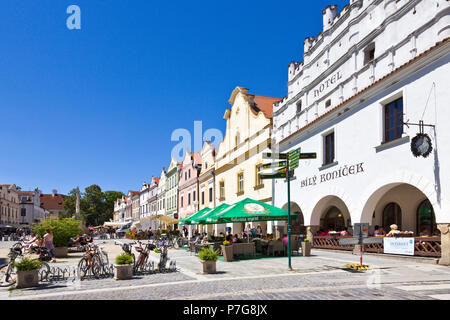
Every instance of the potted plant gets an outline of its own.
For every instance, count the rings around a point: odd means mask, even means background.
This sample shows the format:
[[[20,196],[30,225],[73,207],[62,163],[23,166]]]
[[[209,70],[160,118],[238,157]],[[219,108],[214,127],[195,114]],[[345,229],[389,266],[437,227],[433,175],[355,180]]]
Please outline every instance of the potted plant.
[[[229,262],[233,261],[233,248],[232,244],[228,241],[224,241],[222,246],[221,247],[224,258],[225,262]]]
[[[127,280],[132,278],[133,276],[133,258],[130,254],[124,253],[116,257],[114,268],[114,279],[117,280]]]
[[[67,257],[68,252],[69,238],[77,236],[75,235],[80,234],[80,229],[81,221],[72,218],[56,219],[50,217],[43,220],[39,223],[33,224],[33,230],[38,236],[42,238],[46,232],[45,231],[47,228],[51,230],[53,235],[53,243],[55,247],[54,252],[56,258],[62,258]]]
[[[203,268],[203,273],[209,274],[213,274],[216,273],[216,262],[219,256],[220,252],[219,250],[215,251],[214,251],[209,248],[204,248],[199,252],[198,257],[202,260]]]
[[[31,259],[28,257],[23,257],[20,262],[14,262],[13,264],[17,271],[17,281],[16,288],[23,288],[34,287],[38,286],[39,282],[39,269],[41,268],[42,262],[37,259]]]
[[[301,242],[302,248],[302,256],[310,256],[311,246],[311,242],[307,238],[302,241],[304,242]]]

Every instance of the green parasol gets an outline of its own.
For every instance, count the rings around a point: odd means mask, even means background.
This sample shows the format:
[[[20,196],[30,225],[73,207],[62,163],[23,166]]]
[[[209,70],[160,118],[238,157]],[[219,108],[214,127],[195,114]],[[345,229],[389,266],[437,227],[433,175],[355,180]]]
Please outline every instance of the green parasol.
[[[207,216],[206,223],[216,224],[227,223],[251,222],[264,221],[288,220],[288,213],[287,211],[265,203],[247,198],[223,209],[212,214]]]
[[[190,215],[189,216],[182,219],[177,223],[180,225],[186,225],[195,224],[191,222],[193,221],[192,220],[201,216],[206,213],[210,212],[213,209],[206,207],[195,213]]]
[[[196,220],[191,223],[194,224],[217,224],[214,222],[208,222],[208,218],[214,216],[214,215],[219,213],[225,209],[229,207],[229,205],[225,203],[223,203],[212,210],[208,212],[203,214],[195,219]]]

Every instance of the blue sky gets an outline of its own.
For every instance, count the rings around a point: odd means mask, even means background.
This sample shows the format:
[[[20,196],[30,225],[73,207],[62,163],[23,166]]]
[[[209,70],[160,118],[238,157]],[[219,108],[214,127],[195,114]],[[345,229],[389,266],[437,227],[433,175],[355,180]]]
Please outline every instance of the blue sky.
[[[286,96],[287,67],[291,60],[301,61],[304,38],[318,35],[322,29],[322,9],[331,4],[338,4],[339,10],[350,1],[283,1],[224,1],[76,0],[18,0],[2,0],[0,4],[0,130],[2,144],[0,160],[0,183],[14,183],[29,191],[37,187],[49,194],[53,188],[64,194],[78,185],[82,188],[95,183],[105,190],[137,190],[143,181],[160,174],[162,167],[169,165],[171,151],[177,142],[171,142],[171,133],[178,128],[185,128],[193,133],[195,120],[203,121],[203,129],[218,128],[224,133],[226,123],[222,118],[231,92],[237,85],[249,88],[251,93],[279,97]],[[81,8],[81,30],[70,30],[66,28],[67,6],[75,4]]]

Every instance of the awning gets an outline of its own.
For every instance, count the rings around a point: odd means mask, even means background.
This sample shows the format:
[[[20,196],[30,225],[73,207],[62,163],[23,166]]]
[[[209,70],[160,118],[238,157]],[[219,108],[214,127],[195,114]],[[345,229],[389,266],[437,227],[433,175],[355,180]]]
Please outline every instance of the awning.
[[[269,221],[288,220],[288,213],[287,211],[265,203],[247,198],[228,207],[214,214],[207,216],[206,223],[218,224],[225,223],[253,222],[262,221]]]
[[[131,222],[105,222],[103,226],[119,227],[127,224]]]
[[[203,209],[180,220],[178,224],[183,225],[190,225],[194,219],[199,218],[205,214],[208,213],[214,209],[208,208],[203,208]]]
[[[178,224],[180,220],[172,218],[168,216],[162,215],[163,216],[158,216],[157,219],[158,220],[167,224],[171,225]]]
[[[198,224],[204,225],[202,224],[217,224],[214,222],[208,222],[208,218],[211,217],[212,217],[221,212],[230,206],[229,204],[223,203],[212,210],[208,212],[203,213],[202,215],[198,217],[193,221],[192,220],[191,224],[199,225]]]

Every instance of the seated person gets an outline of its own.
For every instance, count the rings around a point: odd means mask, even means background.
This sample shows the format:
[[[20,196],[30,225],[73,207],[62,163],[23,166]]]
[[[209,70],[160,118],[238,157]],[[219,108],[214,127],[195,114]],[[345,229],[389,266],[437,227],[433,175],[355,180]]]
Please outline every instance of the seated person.
[[[208,242],[208,237],[206,236],[204,236],[201,242],[202,245],[206,245]]]
[[[285,234],[284,233],[282,240],[283,244],[287,246],[288,246],[288,244],[289,240],[287,235]]]
[[[374,229],[375,229],[374,232],[374,236],[377,237],[384,236],[386,234],[383,228],[384,227],[381,227],[377,225],[376,225]]]
[[[348,229],[349,228],[345,227],[344,228],[340,233],[341,236],[345,236],[349,235]]]
[[[232,242],[235,243],[239,242],[238,241],[238,236],[236,233],[232,238]]]
[[[23,242],[23,246],[25,250],[28,250],[28,253],[31,254],[33,249],[33,248],[38,247],[38,238],[35,233],[32,233],[30,237],[25,241]]]
[[[422,236],[429,236],[430,234],[427,228],[423,228],[422,233],[421,231],[419,235]]]
[[[386,236],[387,237],[391,237],[400,232],[398,229],[398,226],[395,224],[393,224],[390,226],[391,230]]]
[[[83,235],[83,236],[85,240],[87,243],[91,243],[93,240],[91,236],[92,235],[86,234]]]

